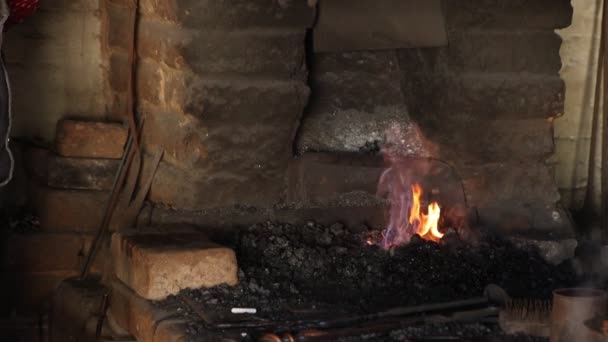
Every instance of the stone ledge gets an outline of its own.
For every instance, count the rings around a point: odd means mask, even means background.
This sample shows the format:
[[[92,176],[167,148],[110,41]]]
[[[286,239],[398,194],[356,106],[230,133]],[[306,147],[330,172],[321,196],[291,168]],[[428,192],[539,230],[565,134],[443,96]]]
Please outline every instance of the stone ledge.
[[[211,287],[222,284],[234,285],[238,283],[238,269],[235,252],[228,248],[210,242],[205,235],[195,232],[149,233],[124,232],[112,234],[111,251],[116,276],[131,288],[140,296],[147,299],[158,300],[177,294],[180,290],[191,288]]]

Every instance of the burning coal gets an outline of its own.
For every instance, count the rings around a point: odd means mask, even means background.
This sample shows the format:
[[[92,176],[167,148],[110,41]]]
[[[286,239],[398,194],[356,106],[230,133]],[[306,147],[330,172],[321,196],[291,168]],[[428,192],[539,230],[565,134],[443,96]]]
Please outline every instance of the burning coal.
[[[438,202],[431,202],[424,211],[422,201],[424,192],[422,186],[418,183],[411,183],[408,176],[398,171],[398,168],[392,167],[384,172],[380,178],[379,189],[379,193],[386,193],[390,202],[390,213],[388,225],[384,231],[380,243],[382,247],[387,249],[391,247],[408,243],[415,234],[419,235],[423,238],[428,240],[437,241],[442,238],[444,234],[439,231],[439,222],[441,215],[441,210]]]

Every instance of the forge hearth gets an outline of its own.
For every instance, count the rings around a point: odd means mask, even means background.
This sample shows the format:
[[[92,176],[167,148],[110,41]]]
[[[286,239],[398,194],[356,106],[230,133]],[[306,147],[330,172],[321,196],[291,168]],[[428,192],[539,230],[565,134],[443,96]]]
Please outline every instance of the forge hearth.
[[[153,301],[158,297],[142,293],[130,279],[124,279],[125,263],[113,262],[118,279],[110,285],[108,312],[104,330],[107,334],[123,330],[123,335],[133,335],[140,341],[166,341],[180,338],[190,341],[205,341],[217,339],[240,341],[257,341],[266,334],[299,334],[304,340],[367,341],[402,341],[406,338],[484,338],[502,336],[508,341],[508,336],[498,325],[498,310],[483,296],[488,284],[500,285],[512,298],[543,301],[550,298],[553,289],[576,284],[577,278],[570,263],[555,265],[546,262],[535,249],[523,249],[500,237],[485,234],[473,245],[452,232],[438,242],[429,241],[416,236],[408,244],[387,250],[365,242],[370,232],[341,224],[323,225],[310,222],[303,225],[284,224],[267,222],[255,225],[241,232],[236,239],[224,242],[233,249],[238,259],[238,285],[226,278],[224,285],[192,289],[192,283],[179,283],[187,274],[169,271],[173,262],[178,267],[184,267],[184,255],[206,255],[218,248],[230,250],[210,243],[201,234],[191,230],[183,230],[173,233],[160,233],[157,229],[130,233],[112,241],[114,250],[122,250],[124,254],[114,252],[115,258],[131,260],[130,275],[143,274],[136,269],[148,271],[148,281],[159,277],[157,285],[165,284],[165,299]],[[64,285],[57,300],[64,301],[65,297],[90,298],[97,288],[75,280]],[[190,279],[202,279],[215,273],[219,260],[200,258],[199,262],[186,266],[192,270]],[[382,312],[393,312],[397,310],[421,310],[426,314],[392,317],[374,316]],[[60,310],[56,315],[76,315],[69,306]],[[255,314],[234,314],[234,308],[254,310]],[[310,330],[319,330],[326,336],[316,340]],[[437,304],[444,309],[430,309]],[[159,241],[172,242],[163,245]]]

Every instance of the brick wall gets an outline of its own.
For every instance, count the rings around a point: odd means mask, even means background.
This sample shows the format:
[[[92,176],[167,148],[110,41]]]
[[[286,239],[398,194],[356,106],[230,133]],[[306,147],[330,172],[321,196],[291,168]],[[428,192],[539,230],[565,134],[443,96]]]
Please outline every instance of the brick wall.
[[[304,1],[260,1],[252,4],[248,1],[232,1],[229,6],[225,2],[205,1],[160,1],[142,0],[138,32],[138,105],[145,122],[143,139],[147,148],[152,149],[162,146],[166,152],[149,195],[153,202],[185,209],[198,209],[227,206],[239,203],[260,206],[269,206],[278,202],[282,194],[288,161],[291,157],[291,142],[299,119],[307,102],[309,91],[306,81],[307,72],[304,62],[304,47],[305,29],[313,24],[314,10]],[[132,29],[128,27],[125,1],[103,0],[104,34],[104,50],[110,62],[107,82],[111,91],[109,98],[115,113],[123,113],[126,87],[127,53],[125,42]]]
[[[457,166],[467,189],[470,205],[478,207],[482,222],[507,229],[515,227],[568,232],[569,220],[559,204],[560,196],[552,179],[553,171],[545,162],[554,151],[553,120],[564,112],[564,82],[559,78],[561,38],[553,31],[570,25],[572,11],[568,0],[500,1],[481,0],[474,2],[446,1],[449,47],[430,49],[410,49],[367,53],[314,55],[311,81],[313,96],[297,140],[298,151],[355,151],[366,147],[370,135],[378,141],[389,122],[405,122],[404,133],[409,122],[417,124],[428,139],[439,148],[438,156]],[[144,141],[148,150],[161,146],[167,151],[150,192],[151,202],[185,210],[197,210],[241,205],[267,208],[282,202],[286,173],[298,124],[309,98],[305,60],[305,30],[313,24],[314,10],[303,1],[264,1],[252,6],[238,0],[229,7],[208,1],[179,2],[142,0],[138,28],[137,90],[139,111],[145,118]],[[133,33],[127,22],[127,1],[104,0],[102,45],[108,61],[108,100],[113,113],[126,113],[127,38]]]

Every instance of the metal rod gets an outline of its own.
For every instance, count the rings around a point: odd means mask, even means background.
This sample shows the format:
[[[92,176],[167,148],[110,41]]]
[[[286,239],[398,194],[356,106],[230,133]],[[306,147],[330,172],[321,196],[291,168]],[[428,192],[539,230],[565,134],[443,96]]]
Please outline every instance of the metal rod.
[[[119,189],[120,185],[124,180],[128,166],[128,162],[132,157],[131,151],[133,139],[132,135],[129,135],[125,151],[122,158],[113,182],[112,189],[104,210],[104,216],[101,224],[92,243],[88,254],[84,264],[81,270],[80,278],[85,280],[88,276],[90,266],[96,254],[105,231],[107,228],[107,224],[110,220],[106,217],[111,217],[114,204],[118,197]]]
[[[410,316],[408,315],[420,314],[424,314],[449,310],[483,306],[489,304],[488,297],[480,297],[471,299],[424,305],[409,307],[400,307],[377,313],[349,317],[326,321],[321,324],[322,327],[334,327],[350,325],[368,321],[372,321],[384,318]]]
[[[99,317],[97,322],[95,334],[96,338],[98,339],[101,337],[104,323],[106,318],[106,314],[109,302],[108,301],[109,294],[108,293],[104,293],[100,307]]]

